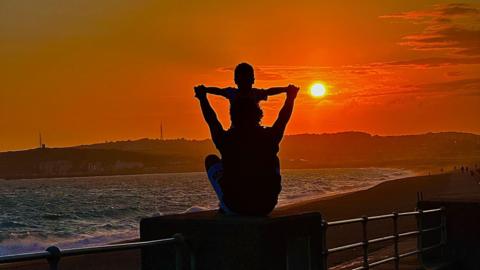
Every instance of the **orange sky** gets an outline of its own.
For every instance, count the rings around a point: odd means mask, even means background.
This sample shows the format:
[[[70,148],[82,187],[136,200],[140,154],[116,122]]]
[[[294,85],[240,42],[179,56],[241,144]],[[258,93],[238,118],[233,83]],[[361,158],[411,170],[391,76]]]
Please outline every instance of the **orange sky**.
[[[480,133],[480,6],[473,0],[455,4],[449,1],[262,1],[235,1],[242,4],[207,1],[170,1],[25,1],[3,0],[0,4],[0,151],[36,147],[40,130],[48,146],[64,146],[116,140],[159,137],[159,124],[163,121],[167,138],[207,138],[209,134],[193,94],[192,86],[199,84],[229,86],[233,84],[232,68],[241,61],[247,61],[256,67],[257,87],[281,86],[291,83],[303,88],[286,134],[334,132],[356,130],[377,134],[407,134],[434,131],[462,131]],[[324,81],[329,86],[329,97],[314,100],[307,93],[307,87],[316,80]],[[270,125],[276,116],[283,97],[276,97],[262,104],[265,114],[264,124]],[[213,102],[225,126],[229,125],[227,110],[228,102],[214,97]]]

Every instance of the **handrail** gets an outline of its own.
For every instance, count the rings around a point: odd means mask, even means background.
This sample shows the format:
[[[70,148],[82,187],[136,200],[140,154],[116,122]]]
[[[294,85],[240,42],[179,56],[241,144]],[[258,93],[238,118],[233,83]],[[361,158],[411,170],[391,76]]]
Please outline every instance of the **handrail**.
[[[349,219],[326,222],[328,226],[335,226],[348,224],[355,223],[359,223],[363,221],[363,218],[352,218],[354,219]],[[419,215],[422,211],[422,214],[426,214],[440,212],[444,210],[441,208],[435,208],[437,209],[432,209],[420,211],[413,211],[407,212],[397,213],[398,216],[406,216]],[[393,218],[395,214],[393,213],[389,214],[374,216],[367,217],[369,221],[375,220],[379,220],[384,219]]]
[[[100,246],[96,246],[88,248],[80,248],[68,249],[61,252],[63,256],[71,256],[91,254],[98,253],[110,252],[115,251],[130,250],[140,248],[155,246],[163,244],[170,244],[170,243],[174,244],[182,242],[173,237],[169,238],[148,241],[117,244]]]
[[[328,269],[327,260],[328,255],[333,253],[361,247],[363,248],[363,265],[351,270],[358,270],[369,269],[382,264],[393,261],[395,262],[395,269],[399,269],[399,260],[402,258],[425,252],[446,245],[445,234],[446,228],[444,208],[435,208],[437,209],[419,210],[399,213],[395,212],[391,214],[387,214],[374,216],[364,216],[360,218],[347,219],[328,222],[324,221],[322,227],[324,238],[326,235],[326,231],[328,227],[344,225],[356,223],[362,223],[363,233],[363,241],[327,249],[324,243],[324,251],[322,252],[324,269]],[[393,235],[389,235],[372,239],[367,239],[367,224],[369,221],[384,220],[387,219],[393,219]],[[394,256],[371,262],[368,259],[368,245],[382,242],[392,240],[394,241]],[[417,219],[419,227],[418,230],[398,233],[398,217],[415,216]],[[418,238],[418,247],[416,250],[400,254],[398,247],[398,243],[400,238],[415,236],[416,234]],[[435,213],[441,213],[441,224],[438,226],[427,228],[422,228],[421,216],[425,214],[432,214]],[[440,231],[441,235],[441,239],[439,243],[426,247],[421,247],[421,238],[424,233],[432,232],[433,231]]]
[[[103,245],[89,247],[65,249],[61,250],[55,246],[51,246],[44,251],[3,256],[0,256],[0,264],[7,263],[11,263],[29,261],[44,259],[48,260],[51,269],[58,269],[58,261],[63,257],[101,253],[118,251],[131,250],[141,248],[164,245],[182,245],[186,242],[181,234],[175,234],[173,237],[155,240],[126,243]],[[184,268],[178,267],[176,269],[182,269]],[[179,252],[177,249],[177,257]]]
[[[327,250],[326,253],[329,254],[354,248],[363,246],[364,243],[362,242],[357,242],[359,243],[354,243],[347,245],[342,246],[333,248]]]
[[[9,263],[27,261],[32,260],[45,259],[49,257],[50,256],[50,252],[46,251],[42,251],[40,252],[28,253],[24,253],[12,255],[8,255],[0,257],[0,263]]]
[[[420,233],[425,233],[433,231],[442,229],[441,225],[436,227],[433,227],[421,230],[411,231],[403,233],[398,234],[398,238],[402,238],[414,235],[418,235]],[[333,248],[327,250],[327,253],[333,253],[357,247],[363,246],[365,242],[355,242],[357,243],[353,243]],[[368,244],[372,244],[386,241],[390,240],[394,240],[396,236],[394,235],[388,235],[390,236],[381,237],[368,240]]]

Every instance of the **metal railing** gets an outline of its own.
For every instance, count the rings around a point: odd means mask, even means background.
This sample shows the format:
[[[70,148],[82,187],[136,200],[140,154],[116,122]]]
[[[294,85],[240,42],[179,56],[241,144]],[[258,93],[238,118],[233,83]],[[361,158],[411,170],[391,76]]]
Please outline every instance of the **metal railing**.
[[[94,254],[110,252],[130,250],[149,247],[168,245],[175,247],[176,251],[176,269],[181,270],[190,269],[189,265],[186,259],[189,254],[186,254],[186,245],[184,237],[180,234],[176,234],[171,237],[157,240],[145,241],[126,243],[105,245],[81,248],[63,249],[62,250],[55,246],[50,246],[44,251],[40,252],[16,254],[14,255],[0,256],[0,264],[30,261],[46,259],[49,265],[49,270],[58,270],[58,265],[61,258],[66,257],[82,255]]]
[[[444,246],[446,243],[446,221],[444,208],[436,208],[438,209],[419,210],[408,212],[387,214],[383,215],[350,219],[328,222],[324,221],[322,226],[323,242],[324,251],[322,252],[323,260],[323,269],[328,269],[327,260],[330,254],[351,249],[362,247],[363,254],[362,259],[363,259],[362,266],[351,269],[354,270],[360,270],[369,269],[385,263],[394,262],[396,270],[398,270],[400,259],[414,255],[419,255],[425,252]],[[346,225],[356,223],[362,223],[362,233],[363,241],[333,248],[327,248],[326,239],[327,228],[334,226]],[[372,239],[368,239],[367,230],[367,225],[369,221],[381,220],[392,219],[393,223],[393,234],[386,236]],[[391,240],[394,242],[394,256],[371,262],[369,260],[369,245]],[[415,216],[417,220],[417,230],[400,233],[398,231],[398,217]],[[417,249],[413,251],[403,253],[399,253],[399,239],[417,235]],[[440,231],[440,241],[436,244],[426,247],[422,247],[422,238],[423,234],[433,231]],[[423,229],[423,215],[428,214],[441,214],[440,225]]]
[[[363,254],[363,265],[350,270],[361,270],[373,268],[379,265],[391,262],[395,262],[395,269],[399,270],[399,264],[400,260],[406,257],[414,255],[420,255],[425,252],[442,247],[446,244],[446,223],[445,212],[443,208],[421,210],[399,213],[395,212],[391,214],[350,219],[329,222],[323,221],[321,228],[323,245],[322,253],[323,259],[323,269],[328,270],[327,260],[329,255],[334,253],[357,248],[362,248]],[[170,245],[175,247],[175,266],[177,270],[183,270],[192,269],[193,265],[190,265],[190,252],[184,238],[181,234],[176,234],[169,238],[148,241],[106,245],[82,248],[65,249],[61,250],[57,246],[52,246],[41,252],[17,254],[16,255],[0,256],[0,264],[30,261],[46,259],[49,265],[49,270],[58,270],[58,265],[61,259],[65,257],[109,252],[130,250],[149,247]],[[327,248],[327,230],[329,227],[345,225],[355,223],[362,223],[362,232],[363,240],[364,241],[331,248]],[[368,222],[387,219],[392,219],[393,223],[393,234],[373,239],[369,239],[367,229]],[[394,256],[374,261],[369,261],[369,245],[384,242],[386,241],[393,241]],[[417,219],[417,230],[399,233],[398,228],[398,218],[407,216],[415,216]],[[399,251],[399,239],[412,236],[417,236],[417,249],[412,251],[401,253]],[[433,232],[440,231],[440,242],[426,247],[422,246],[422,238],[425,233]],[[423,215],[440,214],[440,225],[433,227],[423,228]]]

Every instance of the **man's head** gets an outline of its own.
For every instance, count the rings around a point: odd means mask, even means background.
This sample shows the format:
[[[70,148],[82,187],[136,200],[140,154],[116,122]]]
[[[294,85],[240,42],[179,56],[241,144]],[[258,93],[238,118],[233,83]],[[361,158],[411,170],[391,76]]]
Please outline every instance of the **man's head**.
[[[254,70],[252,66],[250,64],[246,63],[240,63],[240,64],[236,66],[234,73],[234,78],[236,85],[237,83],[238,88],[251,88],[254,83],[255,78],[254,77]]]
[[[263,116],[263,112],[259,106],[258,103],[249,98],[240,98],[232,103],[230,107],[230,114],[231,118],[232,126],[236,128],[246,129],[260,126],[260,123]]]

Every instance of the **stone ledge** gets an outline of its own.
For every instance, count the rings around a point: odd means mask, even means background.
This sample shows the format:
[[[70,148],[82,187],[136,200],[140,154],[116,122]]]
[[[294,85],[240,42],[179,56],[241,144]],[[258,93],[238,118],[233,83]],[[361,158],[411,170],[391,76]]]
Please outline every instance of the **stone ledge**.
[[[193,255],[191,261],[197,270],[208,269],[227,269],[231,270],[240,269],[276,269],[294,269],[298,270],[309,269],[319,269],[321,256],[321,226],[322,218],[319,213],[310,213],[295,215],[261,217],[227,216],[219,214],[215,211],[207,211],[194,213],[147,218],[141,221],[140,230],[141,240],[150,240],[170,237],[176,233],[181,233],[186,238]],[[175,253],[172,248],[162,247],[142,249],[142,269],[175,269]]]

